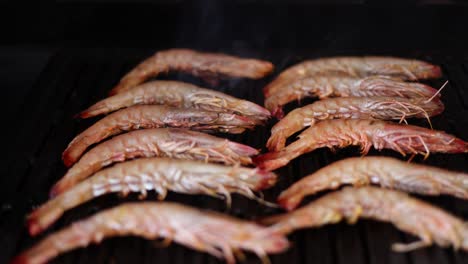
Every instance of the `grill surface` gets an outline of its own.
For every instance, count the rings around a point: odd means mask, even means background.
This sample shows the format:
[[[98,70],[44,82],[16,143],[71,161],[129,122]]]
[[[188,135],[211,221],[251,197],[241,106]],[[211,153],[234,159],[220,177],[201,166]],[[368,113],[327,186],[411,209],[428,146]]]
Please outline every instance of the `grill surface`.
[[[117,205],[123,202],[137,200],[137,194],[122,199],[115,195],[110,195],[92,201],[68,212],[45,234],[33,239],[28,236],[23,224],[25,215],[47,199],[47,193],[51,185],[65,173],[60,157],[63,150],[73,137],[97,120],[73,120],[73,115],[105,96],[108,90],[135,64],[152,53],[156,48],[65,48],[53,53],[37,79],[17,102],[8,102],[12,105],[11,112],[5,112],[10,129],[8,139],[4,142],[8,155],[2,160],[0,184],[2,188],[0,215],[0,263],[4,263],[15,254],[32,245],[51,232],[103,209]],[[220,41],[223,48],[218,48],[205,39],[189,41],[190,37],[201,32],[190,33],[186,36],[172,36],[165,40],[165,48],[177,46],[211,50],[271,60],[277,67],[274,75],[259,81],[245,80],[227,80],[214,87],[188,75],[178,74],[158,77],[158,79],[179,79],[263,104],[262,87],[285,68],[304,59],[337,55],[381,54],[412,57],[430,61],[443,66],[444,74],[443,79],[427,82],[435,87],[440,87],[447,78],[450,82],[441,95],[446,105],[445,113],[432,119],[435,129],[445,130],[467,141],[468,115],[468,58],[463,53],[459,56],[453,51],[437,49],[407,50],[396,41],[393,49],[391,43],[364,48],[352,42],[354,33],[373,32],[372,28],[358,29],[363,20],[350,25],[343,24],[350,16],[336,22],[344,28],[330,31],[315,28],[313,32],[322,43],[329,43],[330,47],[312,48],[292,48],[303,39],[290,42],[288,48],[258,48],[259,43],[275,39],[275,25],[282,32],[287,32],[287,26],[278,24],[258,26],[248,30]],[[403,234],[389,224],[367,221],[360,221],[353,226],[341,224],[296,232],[290,236],[293,246],[288,252],[270,257],[273,263],[400,263],[404,264],[435,263],[468,263],[468,254],[432,247],[405,254],[392,253],[390,247],[393,242],[413,241],[414,237]],[[166,248],[155,247],[153,242],[137,238],[110,238],[99,245],[77,250],[59,257],[54,263],[220,263],[215,258],[174,244]],[[273,201],[280,191],[299,179],[334,161],[359,154],[357,149],[349,148],[333,153],[329,150],[321,149],[300,157],[278,171],[281,178],[275,187],[265,192],[267,200]],[[222,201],[203,196],[189,196],[170,193],[167,200],[220,211],[248,219],[279,212],[238,196],[234,197],[232,209],[227,209]],[[467,155],[434,155],[425,161],[416,157],[415,162],[468,172]],[[468,206],[465,201],[448,197],[420,197],[468,220]],[[231,139],[262,149],[268,137],[273,120],[269,125],[238,136],[226,136]],[[204,36],[212,37],[227,29],[240,29],[230,26],[235,16],[226,14],[225,20]],[[300,17],[288,23],[291,29],[306,17],[299,8],[292,12]],[[391,151],[377,152],[372,150],[370,154],[400,157]],[[244,18],[249,22],[255,22],[255,11],[248,11]],[[428,127],[425,121],[410,119],[410,123]],[[254,256],[249,255],[245,263],[260,263]],[[190,32],[191,27],[181,22],[179,30]],[[263,31],[257,38],[251,39],[250,31]],[[81,29],[70,26],[72,33],[82,33]],[[292,39],[296,34],[285,34],[284,38]],[[416,46],[418,34],[409,45]],[[198,26],[210,24],[202,19]],[[250,41],[255,43],[253,47],[246,45]],[[383,24],[384,30],[392,28]],[[298,33],[306,34],[306,28]],[[186,10],[187,19],[192,18]],[[338,45],[342,41],[349,44]],[[290,104],[290,109],[298,104]],[[146,200],[156,200],[151,196]],[[402,17],[410,15],[403,12]]]

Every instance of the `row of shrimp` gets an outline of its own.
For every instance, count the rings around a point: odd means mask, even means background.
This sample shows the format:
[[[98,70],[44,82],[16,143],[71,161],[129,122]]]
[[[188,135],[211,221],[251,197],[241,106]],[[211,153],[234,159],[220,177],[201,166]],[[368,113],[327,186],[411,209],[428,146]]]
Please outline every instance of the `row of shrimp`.
[[[294,100],[309,96],[322,99],[290,112],[274,126],[267,146],[272,152],[256,157],[257,164],[262,168],[270,171],[286,165],[296,157],[321,147],[340,148],[352,145],[360,146],[362,154],[366,154],[372,146],[377,149],[392,149],[404,155],[423,154],[426,158],[431,152],[450,153],[468,153],[468,143],[445,132],[414,126],[387,122],[381,120],[396,120],[406,123],[406,118],[414,117],[428,119],[442,112],[445,108],[440,99],[439,91],[424,84],[404,81],[440,77],[440,67],[420,61],[383,57],[346,57],[314,60],[301,63],[286,70],[264,89],[266,106],[278,119],[283,117],[282,106]],[[290,212],[261,219],[261,223],[270,225],[274,232],[288,234],[298,229],[319,227],[324,225],[337,223],[344,219],[352,225],[361,217],[391,223],[401,230],[416,236],[420,240],[407,244],[395,243],[392,250],[404,252],[436,244],[440,246],[468,251],[468,224],[462,219],[405,193],[413,193],[421,195],[448,195],[468,201],[468,174],[401,161],[394,158],[376,156],[344,159],[333,163],[301,179],[280,194],[277,201],[279,205]],[[306,205],[298,208],[305,196],[319,194],[324,191],[338,189],[344,185],[353,185],[324,195]],[[287,138],[306,128],[294,141],[285,147]]]
[[[163,200],[169,191],[193,195],[202,194],[224,199],[229,208],[231,201],[231,194],[236,193],[270,206],[258,192],[276,184],[277,174],[257,168],[252,168],[252,156],[259,154],[255,148],[202,132],[214,133],[219,132],[237,134],[265,123],[270,117],[269,111],[259,105],[216,91],[177,81],[144,81],[170,70],[188,72],[200,77],[244,77],[254,79],[263,77],[272,71],[274,65],[265,61],[179,49],[158,52],[137,66],[121,79],[108,98],[103,99],[77,115],[81,119],[106,114],[103,118],[74,138],[63,153],[63,162],[70,169],[50,190],[51,199],[33,211],[27,218],[29,233],[34,236],[39,234],[55,223],[65,212],[93,199],[111,193],[127,194],[131,192],[140,193],[142,199],[151,191],[156,193],[159,200]],[[289,246],[286,236],[253,222],[169,202],[142,202],[121,205],[97,214],[54,233],[14,259],[11,263],[44,263],[64,252],[98,242],[107,237],[133,235],[151,239],[163,238],[224,259],[229,263],[234,263],[241,250],[252,251],[263,260],[267,261],[267,254],[281,252]]]
[[[265,104],[272,114],[282,119],[271,128],[271,135],[267,142],[268,153],[255,158],[257,165],[267,170],[274,170],[287,164],[296,157],[319,148],[327,147],[333,149],[354,145],[360,147],[364,156],[372,146],[377,150],[392,149],[404,155],[424,155],[426,159],[432,152],[453,153],[468,153],[468,143],[454,136],[441,131],[433,130],[430,118],[443,112],[444,106],[440,98],[440,92],[445,86],[447,82],[438,90],[424,84],[410,81],[440,77],[442,73],[440,67],[423,61],[389,57],[337,57],[305,61],[285,70],[272,82],[264,88]],[[283,105],[295,100],[299,100],[305,97],[317,97],[321,99],[308,105],[294,109],[283,118]],[[426,118],[431,129],[408,125],[407,118]],[[288,138],[300,132],[296,140],[287,145]],[[399,123],[388,122],[392,120]]]
[[[360,145],[364,154],[373,146],[377,149],[388,148],[404,154],[428,154],[435,151],[452,153],[467,152],[467,143],[446,133],[412,126],[384,122],[377,119],[405,121],[409,117],[429,118],[442,112],[444,108],[438,91],[423,84],[403,81],[437,77],[441,74],[440,68],[424,62],[391,58],[336,58],[307,62],[283,73],[265,89],[267,110],[253,103],[189,84],[172,81],[143,81],[169,70],[189,72],[200,77],[227,76],[259,79],[273,70],[272,64],[262,61],[188,50],[169,50],[156,53],[127,74],[111,92],[111,96],[92,106],[77,116],[85,118],[109,114],[74,139],[63,154],[64,163],[71,168],[51,189],[51,199],[27,216],[30,235],[39,234],[55,223],[65,212],[97,197],[112,193],[138,192],[143,199],[152,190],[161,201],[169,191],[190,194],[202,194],[225,199],[227,205],[231,205],[231,194],[236,193],[268,205],[258,192],[276,184],[277,176],[272,170],[285,165],[297,156],[321,147],[343,147],[347,145]],[[224,259],[229,263],[234,263],[241,250],[251,251],[267,263],[267,254],[279,253],[290,247],[286,235],[297,229],[335,223],[344,218],[353,223],[360,217],[390,222],[400,229],[417,236],[422,240],[408,245],[395,245],[394,250],[405,251],[433,244],[468,250],[468,226],[460,219],[442,210],[408,196],[400,191],[429,195],[449,195],[468,200],[468,175],[383,157],[350,158],[334,163],[297,182],[278,197],[278,205],[293,212],[257,220],[257,223],[169,202],[145,202],[125,204],[106,210],[52,234],[14,259],[11,263],[44,263],[62,253],[100,241],[106,237],[133,235],[151,239],[162,238]],[[275,126],[278,137],[268,140],[273,152],[258,156],[259,151],[250,147],[202,132],[239,133],[265,123],[272,113],[281,118],[282,104],[307,96],[336,96],[293,111]],[[326,195],[295,211],[305,196],[348,184],[354,185]],[[286,138],[309,126],[298,140],[285,147]],[[292,100],[286,94],[297,94],[297,87],[305,91]],[[325,73],[322,80],[312,74]],[[258,168],[246,167],[257,163]]]

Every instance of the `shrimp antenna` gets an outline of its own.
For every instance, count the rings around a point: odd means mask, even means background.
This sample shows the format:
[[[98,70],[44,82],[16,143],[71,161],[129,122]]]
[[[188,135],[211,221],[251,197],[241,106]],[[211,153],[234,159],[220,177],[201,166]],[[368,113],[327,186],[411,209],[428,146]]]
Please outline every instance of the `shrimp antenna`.
[[[432,97],[425,101],[424,102],[424,103],[428,103],[432,101],[439,93],[440,95],[440,93],[445,87],[448,83],[449,81],[447,80]]]

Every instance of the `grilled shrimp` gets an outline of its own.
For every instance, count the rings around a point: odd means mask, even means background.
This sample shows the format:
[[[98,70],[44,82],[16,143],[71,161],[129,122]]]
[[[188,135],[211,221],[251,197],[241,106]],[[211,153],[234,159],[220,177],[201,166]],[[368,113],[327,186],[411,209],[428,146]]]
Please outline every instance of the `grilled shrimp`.
[[[289,213],[264,219],[263,223],[277,223],[273,226],[274,230],[285,233],[308,227],[317,227],[328,224],[333,224],[345,219],[351,224],[355,223],[359,218],[368,218],[391,223],[401,230],[417,236],[421,240],[407,244],[393,244],[393,250],[401,252],[409,251],[428,246],[434,243],[442,247],[452,246],[456,249],[468,250],[468,225],[460,219],[442,210],[427,203],[411,197],[402,192],[374,187],[367,187],[357,188],[347,187],[342,190],[328,194],[314,201],[307,205]]]
[[[233,97],[223,93],[198,87],[194,85],[182,82],[172,81],[155,81],[142,84],[134,88],[103,100],[99,102],[82,112],[79,116],[85,118],[108,113],[123,108],[139,104],[157,104],[188,108],[195,108],[210,111],[223,112],[232,113],[249,117],[261,121],[268,119],[270,115],[269,111],[251,102]]]
[[[194,160],[203,160],[206,162],[216,162],[228,164],[228,165],[243,164],[247,165],[252,163],[250,156],[258,154],[257,150],[248,146],[233,142],[226,139],[217,137],[199,132],[175,128],[156,128],[154,129],[146,129],[134,131],[120,135],[98,145],[85,154],[65,175],[52,189],[51,196],[54,196],[68,189],[80,181],[86,178],[102,168],[116,162],[120,162],[137,157],[151,157],[155,156]]]
[[[264,93],[267,98],[281,89],[286,83],[296,79],[314,75],[325,74],[344,74],[355,77],[364,77],[374,75],[383,75],[400,78],[406,80],[413,80],[435,78],[439,78],[442,74],[440,67],[423,61],[418,60],[389,57],[384,57],[371,56],[367,57],[338,57],[324,58],[304,61],[289,68],[284,71],[271,83],[264,88]]]
[[[400,79],[384,76],[356,77],[349,76],[342,74],[336,75],[317,75],[309,76],[286,83],[275,92],[266,98],[265,103],[265,107],[274,115],[278,118],[282,118],[283,114],[282,107],[288,103],[296,100],[299,101],[303,98],[310,97],[326,98],[329,97],[360,97],[379,96],[402,97],[410,99],[423,98],[430,98],[437,94],[437,90],[427,85],[419,83],[405,82]]]
[[[443,103],[437,98],[428,101],[427,98],[411,99],[392,97],[340,97],[338,98],[330,98],[317,101],[309,105],[293,110],[284,118],[277,123],[271,130],[271,136],[267,143],[268,149],[278,151],[284,148],[285,144],[287,138],[297,132],[309,126],[313,126],[318,121],[323,120],[344,118],[351,119],[369,119],[398,120],[403,121],[409,117],[428,118],[441,113],[444,109]]]
[[[441,194],[450,195],[464,199],[468,199],[468,174],[450,171],[428,166],[407,163],[393,158],[385,157],[363,157],[361,158],[350,158],[336,162],[319,170],[312,174],[303,178],[281,193],[278,199],[279,204],[289,210],[295,209],[304,197],[328,189],[335,189],[344,184],[351,184],[355,186],[362,186],[371,184],[375,184],[387,188],[398,189],[410,192],[427,195],[439,195]]]
[[[129,89],[143,82],[147,79],[154,77],[164,72],[173,71],[178,71],[187,72],[201,77],[222,75],[220,76],[241,77],[254,79],[258,79],[267,75],[273,70],[273,66],[270,62],[253,59],[248,59],[217,53],[209,53],[199,52],[187,49],[169,49],[171,50],[159,51],[139,64],[122,78],[117,86],[112,89],[111,94],[115,94]]]
[[[116,134],[141,128],[176,127],[189,128],[194,130],[207,131],[217,131],[236,134],[241,133],[246,129],[251,129],[256,125],[255,121],[245,117],[227,113],[221,113],[192,109],[184,109],[155,105],[140,105],[123,109],[113,113],[105,117],[74,138],[63,153],[62,158],[66,166],[70,166],[76,162],[88,147],[101,141],[106,138]]]
[[[75,223],[70,226],[50,235],[33,247],[20,254],[11,262],[17,264],[23,263],[34,264],[45,263],[60,254],[81,247],[85,247],[92,243],[100,243],[104,238],[131,235],[138,236],[148,239],[163,238],[168,241],[173,241],[199,251],[206,252],[219,258],[224,258],[229,263],[235,263],[234,254],[240,250],[247,250],[253,252],[262,259],[267,258],[267,253],[279,253],[287,249],[289,245],[287,238],[280,234],[272,232],[269,228],[247,221],[218,213],[167,202],[143,202],[139,203],[129,203],[112,208]]]
[[[94,198],[110,193],[120,192],[125,195],[131,192],[140,192],[144,198],[149,190],[155,190],[158,194],[160,199],[164,199],[168,190],[181,193],[192,194],[204,194],[226,199],[227,204],[230,205],[231,201],[230,193],[238,193],[252,199],[262,200],[256,196],[254,192],[270,187],[276,182],[276,174],[257,169],[209,164],[197,161],[179,160],[167,158],[144,158],[117,164],[98,172],[89,178],[79,183],[72,188],[50,200],[31,214],[28,219],[30,233],[34,235],[42,231],[54,222],[67,210],[73,208]]]
[[[305,153],[310,152],[318,148],[326,147],[331,148],[341,148],[352,145],[361,147],[361,154],[366,155],[372,146],[377,150],[386,149],[391,149],[396,151],[403,155],[410,154],[414,155],[421,154],[427,158],[431,152],[448,153],[468,153],[468,143],[454,136],[441,131],[432,130],[416,126],[395,124],[395,123],[376,120],[346,119],[337,119],[335,120],[328,120],[320,122],[304,131],[299,135],[299,139],[295,141],[282,150],[277,152],[272,152],[258,156],[253,161],[262,168],[269,170],[273,170],[286,165],[293,159]]]

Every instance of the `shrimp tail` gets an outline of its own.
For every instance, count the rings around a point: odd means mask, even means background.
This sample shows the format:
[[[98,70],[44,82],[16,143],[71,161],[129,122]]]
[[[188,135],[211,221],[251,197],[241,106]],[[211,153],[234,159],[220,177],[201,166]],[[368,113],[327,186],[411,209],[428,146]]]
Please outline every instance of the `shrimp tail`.
[[[266,170],[265,170],[260,169],[255,172],[258,174],[261,179],[255,187],[254,189],[257,190],[261,190],[266,189],[272,186],[276,183],[277,178],[276,174],[273,173]]]
[[[268,140],[266,145],[269,150],[272,151],[278,151],[284,149],[286,142],[287,137],[283,131],[279,131],[272,133],[270,138]]]
[[[283,221],[287,221],[288,215],[289,214],[281,214],[277,215],[274,215],[265,217],[258,220],[257,221],[259,224],[269,226],[268,228],[274,233],[279,234],[288,234],[292,232],[293,231],[291,227],[291,226],[283,224],[282,225]]]
[[[84,119],[96,116],[108,112],[108,106],[105,104],[101,102],[95,104],[83,111],[75,115],[75,118],[79,118]]]
[[[298,192],[292,195],[288,193],[283,192],[278,198],[277,203],[283,208],[289,211],[290,211],[296,208],[302,200],[303,196],[304,195],[300,192]]]
[[[284,116],[284,112],[281,106],[276,106],[271,112],[272,116],[276,117],[279,120],[283,118]]]
[[[284,155],[283,156],[283,152],[271,152],[264,154],[253,158],[254,163],[260,168],[267,171],[271,171],[283,166],[284,166],[292,159],[290,159]]]
[[[65,191],[66,190],[72,187],[73,185],[72,183],[63,179],[62,179],[53,186],[49,192],[49,198],[54,198]]]
[[[64,151],[62,154],[62,158],[63,162],[66,167],[71,167],[78,159],[80,155],[84,150],[82,146],[82,144],[80,144],[81,138],[75,138],[68,146]]]
[[[52,208],[48,207],[51,209],[47,210],[42,210],[45,208],[39,208],[35,210],[28,216],[27,220],[27,224],[30,236],[34,236],[42,232],[48,227],[43,225],[41,221],[38,219],[57,219],[61,216],[63,212],[59,207]],[[46,214],[43,213],[45,212]]]
[[[79,159],[89,146],[89,142],[98,142],[102,138],[104,138],[109,135],[113,135],[115,132],[110,129],[106,129],[102,131],[96,131],[97,124],[95,124],[73,139],[69,144],[62,154],[62,158],[63,162],[66,167],[70,167],[79,160]]]
[[[27,217],[27,224],[29,232],[31,236],[35,236],[43,231],[47,228],[59,218],[61,217],[67,208],[74,207],[75,205],[80,203],[80,199],[87,201],[93,197],[93,193],[90,189],[90,185],[85,183],[77,186],[72,191],[68,192],[64,192],[35,210]]]

